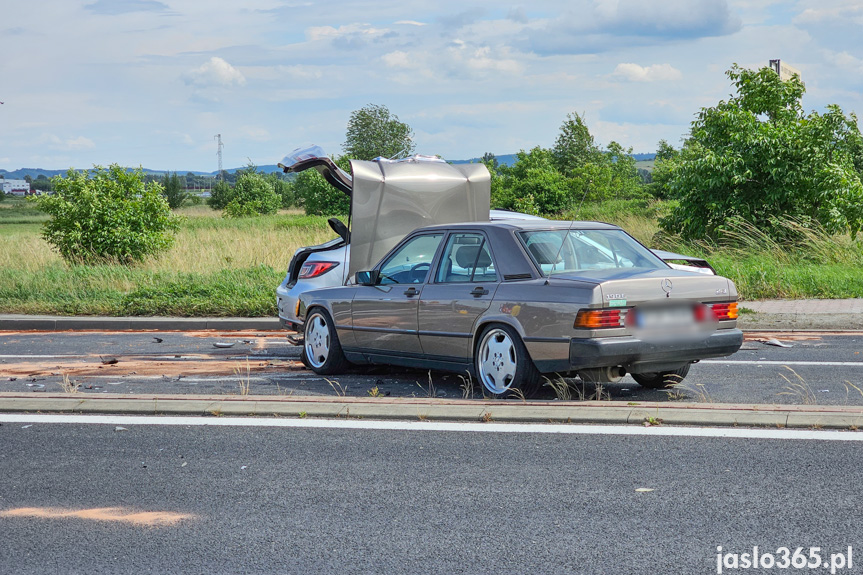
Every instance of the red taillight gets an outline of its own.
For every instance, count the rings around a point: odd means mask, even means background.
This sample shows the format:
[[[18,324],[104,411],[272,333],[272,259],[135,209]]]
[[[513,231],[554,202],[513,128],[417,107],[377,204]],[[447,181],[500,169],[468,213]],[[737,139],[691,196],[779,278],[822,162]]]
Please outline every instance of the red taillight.
[[[330,271],[339,265],[339,262],[305,262],[301,268],[299,276],[299,279],[305,279],[314,278],[324,274]]]
[[[578,313],[574,322],[574,328],[591,329],[619,327],[622,325],[621,318],[621,309],[608,309],[606,310],[580,310]]]
[[[730,320],[737,319],[738,315],[738,302],[732,302],[730,303],[716,303],[712,305],[713,318],[717,321]]]

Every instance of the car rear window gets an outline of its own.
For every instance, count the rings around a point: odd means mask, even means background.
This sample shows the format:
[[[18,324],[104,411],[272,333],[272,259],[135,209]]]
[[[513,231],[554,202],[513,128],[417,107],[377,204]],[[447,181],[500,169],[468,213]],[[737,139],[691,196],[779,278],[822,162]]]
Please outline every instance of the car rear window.
[[[543,230],[539,231],[523,231],[518,234],[531,257],[545,276],[554,273],[588,271],[625,268],[630,269],[663,269],[667,267],[663,262],[643,246],[621,230]]]

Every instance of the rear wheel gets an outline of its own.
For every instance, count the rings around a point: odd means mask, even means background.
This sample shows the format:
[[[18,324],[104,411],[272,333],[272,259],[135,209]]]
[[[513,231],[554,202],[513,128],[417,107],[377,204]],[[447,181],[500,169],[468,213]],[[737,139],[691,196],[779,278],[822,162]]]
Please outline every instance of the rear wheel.
[[[532,396],[539,387],[540,375],[528,354],[527,350],[518,334],[511,327],[502,324],[488,326],[481,332],[474,360],[478,377],[485,389],[495,396],[504,397],[513,394],[513,390],[518,389],[526,397]]]
[[[306,318],[304,330],[304,342],[303,353],[306,365],[313,371],[320,375],[329,375],[343,372],[349,364],[343,352],[334,325],[328,313],[321,308],[313,308]]]
[[[678,369],[671,371],[655,372],[635,374],[631,374],[634,380],[641,386],[650,389],[665,389],[680,383],[685,378],[689,371],[690,365],[688,364]]]

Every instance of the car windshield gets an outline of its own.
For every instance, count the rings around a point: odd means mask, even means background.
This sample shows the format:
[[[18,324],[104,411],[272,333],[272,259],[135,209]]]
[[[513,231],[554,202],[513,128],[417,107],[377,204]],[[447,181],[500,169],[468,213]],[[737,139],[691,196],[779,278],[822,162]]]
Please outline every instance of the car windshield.
[[[656,269],[668,268],[663,262],[622,230],[543,230],[519,232],[519,236],[533,259],[545,276],[555,273],[627,268]]]

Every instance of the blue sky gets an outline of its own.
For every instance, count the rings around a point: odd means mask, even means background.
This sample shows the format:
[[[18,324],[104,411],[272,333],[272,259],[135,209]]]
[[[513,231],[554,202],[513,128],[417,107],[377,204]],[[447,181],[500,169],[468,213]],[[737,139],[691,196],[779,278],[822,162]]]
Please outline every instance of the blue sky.
[[[695,113],[732,93],[724,72],[733,63],[756,68],[777,57],[801,70],[807,89],[803,107],[818,110],[834,102],[847,111],[863,112],[863,1],[815,0],[780,2],[769,0],[539,0],[515,4],[444,0],[434,2],[247,0],[230,5],[201,0],[37,0],[5,3],[0,28],[0,136],[0,169],[84,167],[115,162],[155,169],[211,171],[217,168],[215,134],[223,134],[225,167],[274,163],[295,147],[315,142],[331,153],[339,153],[350,112],[368,103],[383,104],[414,128],[418,152],[455,160],[552,144],[567,112],[582,113],[600,144],[615,140],[640,152],[653,151],[661,138],[678,145]]]

